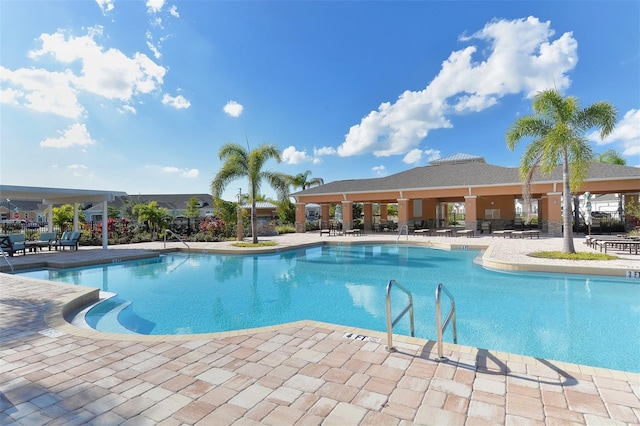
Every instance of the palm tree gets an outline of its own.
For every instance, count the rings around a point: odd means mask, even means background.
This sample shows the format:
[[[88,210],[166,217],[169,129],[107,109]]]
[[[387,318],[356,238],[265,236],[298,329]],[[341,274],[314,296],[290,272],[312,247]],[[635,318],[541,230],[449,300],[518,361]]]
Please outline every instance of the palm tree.
[[[170,215],[167,208],[160,207],[156,201],[151,201],[146,204],[136,204],[131,211],[138,216],[138,221],[142,223],[147,222],[151,233],[152,240],[154,240],[157,234],[160,230],[164,230],[169,219]]]
[[[525,199],[530,200],[529,187],[534,173],[538,167],[543,174],[549,174],[561,163],[563,174],[563,253],[575,253],[572,230],[571,190],[577,191],[583,183],[588,171],[589,165],[593,159],[593,152],[585,135],[586,131],[594,127],[600,130],[600,137],[604,138],[612,132],[616,124],[616,109],[607,102],[597,102],[581,110],[577,97],[565,96],[555,89],[547,89],[535,95],[532,104],[534,114],[520,117],[511,125],[506,134],[507,147],[513,151],[518,143],[524,138],[534,139],[527,147],[521,160],[520,175],[525,183]]]
[[[626,161],[621,154],[613,149],[609,149],[603,153],[599,154],[595,159],[596,162],[613,164],[618,165],[626,165]]]
[[[308,170],[303,173],[300,173],[294,176],[292,176],[289,183],[295,188],[300,188],[303,190],[316,186],[323,185],[325,181],[321,178],[315,178],[309,179],[309,176],[312,172]]]
[[[279,163],[281,161],[281,154],[274,145],[261,145],[256,149],[249,151],[237,144],[233,143],[227,143],[220,148],[219,154],[219,158],[225,162],[220,170],[211,182],[211,191],[214,197],[219,197],[229,183],[239,178],[247,177],[249,181],[249,196],[252,202],[251,213],[252,239],[254,244],[258,244],[257,232],[256,201],[263,178],[278,190],[282,183],[280,178],[281,174],[271,171],[262,170],[267,160],[274,159]]]

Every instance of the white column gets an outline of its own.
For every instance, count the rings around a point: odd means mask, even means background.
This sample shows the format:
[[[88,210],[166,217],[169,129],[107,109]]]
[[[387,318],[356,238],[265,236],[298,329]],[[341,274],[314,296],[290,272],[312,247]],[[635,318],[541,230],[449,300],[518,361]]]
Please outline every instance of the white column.
[[[106,250],[108,247],[108,214],[107,201],[103,201],[102,204],[102,248]]]
[[[78,212],[79,208],[79,204],[78,203],[74,203],[73,207],[74,207],[73,227],[73,231],[78,231],[79,214]]]
[[[47,206],[48,211],[47,214],[47,227],[49,232],[52,232],[53,230],[53,204],[51,203],[47,203],[48,208]]]

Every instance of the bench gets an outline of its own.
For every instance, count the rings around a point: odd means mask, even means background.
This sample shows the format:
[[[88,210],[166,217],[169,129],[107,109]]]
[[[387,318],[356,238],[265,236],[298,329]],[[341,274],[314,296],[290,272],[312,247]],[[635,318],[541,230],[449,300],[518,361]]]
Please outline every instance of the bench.
[[[452,230],[450,229],[439,229],[435,231],[437,234],[441,234],[448,237],[452,236]]]
[[[425,235],[430,235],[430,229],[428,228],[424,228],[420,229],[416,229],[412,232],[415,234],[420,234],[424,236]]]
[[[355,236],[359,236],[362,235],[362,230],[360,229],[352,229],[344,231],[345,235]]]

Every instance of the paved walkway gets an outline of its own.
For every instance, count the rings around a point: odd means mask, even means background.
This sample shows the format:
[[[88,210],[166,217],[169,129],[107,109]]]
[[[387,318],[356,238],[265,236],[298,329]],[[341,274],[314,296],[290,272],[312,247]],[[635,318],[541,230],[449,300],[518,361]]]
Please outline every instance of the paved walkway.
[[[437,362],[435,342],[399,336],[393,338],[397,352],[386,352],[386,334],[308,321],[261,329],[193,336],[139,336],[106,334],[69,325],[61,315],[66,306],[79,298],[91,298],[96,290],[0,274],[0,424],[51,425],[96,424],[237,425],[254,424],[392,425],[575,424],[640,424],[640,374],[556,362],[450,344],[444,347],[448,362]],[[587,266],[563,261],[539,261],[525,256],[529,250],[561,248],[561,238],[518,240],[487,237],[475,238],[422,237],[410,236],[408,240],[436,246],[459,245],[488,247],[483,258],[505,268],[546,266],[569,271]],[[77,253],[36,253],[12,258],[17,268],[34,262],[91,263],[99,259],[120,260],[129,256],[155,256],[154,250],[164,248],[161,242],[114,250],[82,249]],[[276,237],[278,249],[325,240],[347,242],[388,239],[395,241],[397,236],[330,237],[313,234]],[[626,254],[614,263],[586,262],[608,272],[640,271],[640,257]],[[215,244],[192,244],[192,250],[235,250],[229,243]],[[581,242],[576,238],[576,249],[587,250]],[[172,242],[168,248],[181,246]]]

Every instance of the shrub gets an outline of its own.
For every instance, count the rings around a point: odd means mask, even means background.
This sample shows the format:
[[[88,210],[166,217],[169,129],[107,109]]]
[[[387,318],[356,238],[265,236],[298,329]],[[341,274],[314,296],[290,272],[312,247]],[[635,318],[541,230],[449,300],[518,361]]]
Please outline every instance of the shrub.
[[[276,226],[276,230],[279,234],[296,233],[295,228],[293,225],[289,224],[283,224],[285,225],[280,225]]]
[[[200,222],[199,228],[200,232],[198,233],[210,234],[214,240],[217,240],[225,235],[227,228],[225,222],[221,218],[212,216],[207,216],[204,220]]]

